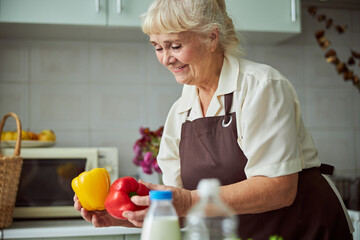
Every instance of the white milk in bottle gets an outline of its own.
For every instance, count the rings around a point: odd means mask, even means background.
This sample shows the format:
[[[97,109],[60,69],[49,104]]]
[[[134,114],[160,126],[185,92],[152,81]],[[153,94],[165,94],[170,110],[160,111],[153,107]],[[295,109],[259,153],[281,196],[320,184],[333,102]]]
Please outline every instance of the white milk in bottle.
[[[181,240],[180,228],[178,218],[175,210],[172,203],[172,191],[150,191],[150,198],[151,202],[148,213],[145,218],[141,235],[141,240]]]

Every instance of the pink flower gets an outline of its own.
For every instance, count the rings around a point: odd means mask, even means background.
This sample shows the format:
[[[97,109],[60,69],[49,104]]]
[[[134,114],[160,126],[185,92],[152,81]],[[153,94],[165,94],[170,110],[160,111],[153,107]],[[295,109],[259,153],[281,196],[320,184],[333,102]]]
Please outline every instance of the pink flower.
[[[144,163],[148,165],[152,165],[151,164],[153,160],[152,156],[152,152],[148,151],[150,152],[146,152],[143,159]]]
[[[132,161],[133,161],[133,162],[136,166],[140,166],[141,159],[136,156],[137,157],[134,157]]]
[[[134,147],[134,152],[136,156],[140,156],[142,154],[141,149],[141,147],[139,145],[135,144]]]
[[[161,137],[163,132],[163,127],[160,127],[159,129],[155,131],[155,135],[159,137]]]
[[[136,166],[141,166],[144,172],[151,175],[154,169],[157,172],[161,173],[161,169],[159,167],[157,163],[156,158],[158,154],[160,142],[162,135],[163,131],[163,127],[161,127],[155,131],[152,131],[148,128],[140,127],[139,131],[142,137],[135,141],[133,146],[133,150],[135,154],[135,156],[132,161]]]
[[[143,160],[140,164],[142,168],[144,173],[148,174],[152,174],[152,169],[150,164],[146,164]]]

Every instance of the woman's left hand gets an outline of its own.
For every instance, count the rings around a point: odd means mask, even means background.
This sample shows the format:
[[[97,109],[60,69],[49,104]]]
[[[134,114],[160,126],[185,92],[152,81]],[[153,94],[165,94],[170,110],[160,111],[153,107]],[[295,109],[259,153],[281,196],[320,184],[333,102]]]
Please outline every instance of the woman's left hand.
[[[172,191],[173,195],[173,204],[177,212],[178,217],[182,217],[186,216],[187,212],[192,205],[194,194],[194,192],[180,188],[173,187],[149,183],[144,182],[140,180],[140,182],[144,184],[149,190],[167,190]],[[142,227],[144,219],[149,208],[135,212],[129,211],[123,212],[123,216],[126,217],[129,222],[138,227]],[[132,196],[131,201],[135,204],[141,206],[150,206],[150,196]]]

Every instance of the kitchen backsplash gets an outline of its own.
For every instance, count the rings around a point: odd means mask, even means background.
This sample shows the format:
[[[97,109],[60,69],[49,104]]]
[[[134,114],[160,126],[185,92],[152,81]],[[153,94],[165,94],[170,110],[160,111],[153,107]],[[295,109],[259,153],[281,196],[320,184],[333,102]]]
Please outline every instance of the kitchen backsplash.
[[[57,135],[57,147],[67,147],[114,146],[119,148],[120,175],[127,175],[136,173],[136,168],[132,163],[133,154],[132,147],[136,139],[140,137],[138,130],[140,126],[147,126],[154,129],[164,124],[167,113],[173,102],[180,96],[182,88],[168,71],[158,63],[152,46],[144,42],[125,42],[31,39],[10,39],[2,38],[0,42],[0,116],[10,111],[16,112],[22,120],[23,128],[38,131],[45,128],[53,129]],[[278,69],[294,84],[300,99],[304,121],[312,134],[319,151],[320,158],[323,162],[335,165],[337,175],[353,177],[360,176],[360,92],[348,82],[344,82],[332,65],[326,62],[323,51],[318,47],[314,37],[314,31],[324,27],[308,15],[304,8],[302,14],[302,34],[284,43],[276,45],[259,45],[245,44],[248,59],[268,64]],[[330,32],[328,36],[341,59],[346,60],[349,55],[347,45],[360,51],[360,11],[325,9],[320,11],[324,13],[338,23],[348,25],[348,32],[342,36]],[[7,121],[7,128],[15,128],[15,125]],[[359,66],[356,73],[360,75]]]

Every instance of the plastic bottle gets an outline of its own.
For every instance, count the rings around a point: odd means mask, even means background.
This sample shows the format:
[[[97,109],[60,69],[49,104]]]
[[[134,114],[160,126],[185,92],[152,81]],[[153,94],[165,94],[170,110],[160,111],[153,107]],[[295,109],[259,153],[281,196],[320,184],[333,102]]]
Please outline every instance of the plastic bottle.
[[[236,217],[232,211],[222,202],[219,196],[219,188],[220,182],[216,179],[204,179],[199,182],[197,189],[200,200],[190,210],[186,218],[185,225],[185,240],[230,240],[237,239],[237,232],[238,222]]]
[[[172,203],[172,191],[150,191],[150,197],[151,203],[147,214],[145,218],[141,235],[141,240],[181,240],[181,236],[179,222],[176,212]]]

